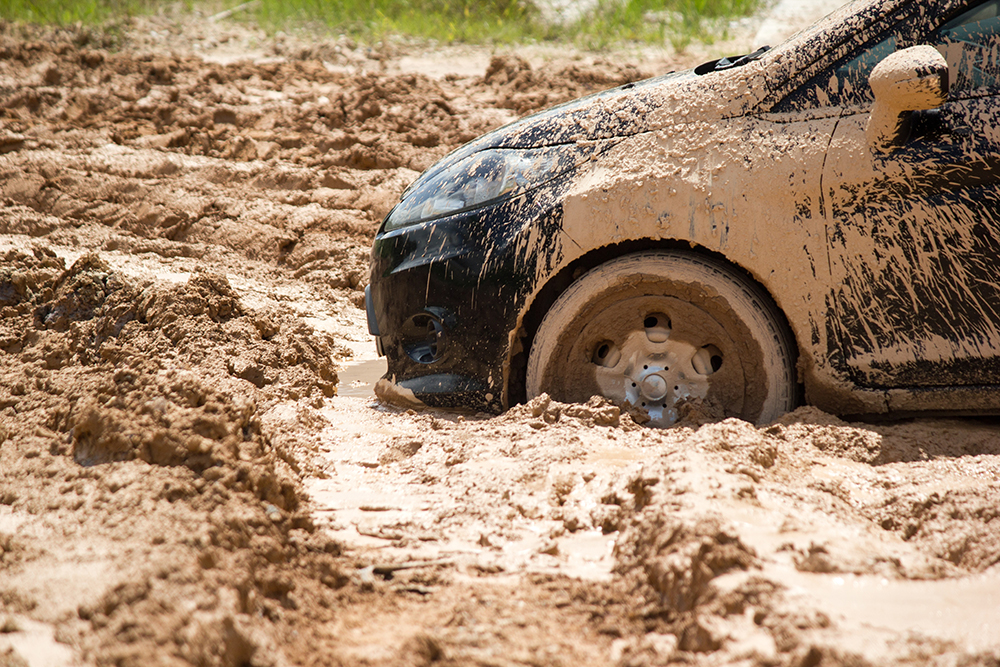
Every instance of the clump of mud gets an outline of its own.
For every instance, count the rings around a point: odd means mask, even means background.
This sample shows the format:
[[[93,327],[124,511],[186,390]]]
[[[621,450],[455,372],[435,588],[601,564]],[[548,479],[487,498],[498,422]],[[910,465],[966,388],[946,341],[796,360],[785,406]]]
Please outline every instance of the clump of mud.
[[[124,665],[142,663],[153,651],[203,665],[275,664],[281,654],[260,628],[260,621],[297,608],[295,597],[340,588],[346,580],[333,559],[340,548],[318,533],[302,506],[297,460],[262,427],[261,413],[276,402],[299,399],[319,402],[335,393],[332,342],[287,316],[247,309],[222,274],[199,270],[181,285],[141,284],[116,273],[96,254],[84,255],[69,268],[52,252],[40,247],[32,252],[10,251],[0,259],[0,451],[0,501],[12,513],[78,514],[77,528],[64,535],[62,548],[71,554],[76,532],[128,541],[140,551],[129,563],[108,563],[121,571],[120,582],[95,603],[85,603],[59,622],[66,639],[90,659]],[[45,601],[21,597],[3,605],[8,612],[22,613]],[[14,563],[19,549],[2,535],[4,563]],[[43,551],[31,555],[30,562],[65,556]],[[297,568],[280,568],[294,558]]]
[[[532,428],[541,429],[548,425],[568,420],[587,426],[619,427],[625,430],[634,430],[638,427],[628,414],[623,412],[621,408],[602,397],[594,396],[585,404],[568,404],[553,400],[549,395],[543,393],[524,404],[513,407],[500,420],[510,422],[526,421]]]
[[[67,270],[53,253],[40,248],[31,254],[11,250],[4,256],[0,279],[0,346],[5,358],[0,385],[1,418],[37,419],[46,429],[68,435],[58,451],[69,449],[78,464],[139,459],[156,465],[184,465],[199,473],[224,463],[272,456],[257,424],[258,410],[277,400],[307,398],[318,401],[335,394],[332,343],[292,319],[244,309],[224,275],[196,271],[184,285],[137,285],[113,271],[95,254],[84,255]],[[289,484],[272,480],[249,485],[283,509],[295,503]]]
[[[755,565],[756,556],[752,549],[743,544],[737,535],[726,531],[720,520],[707,516],[690,523],[657,512],[638,516],[625,531],[615,546],[619,571],[624,574],[639,569],[643,575],[637,586],[646,589],[646,596],[656,600],[656,607],[646,613],[661,613],[671,620],[692,611],[700,604],[704,604],[711,595],[710,584],[715,577],[735,569],[746,570]]]
[[[831,627],[831,620],[821,612],[786,604],[786,586],[763,569],[772,554],[756,552],[720,507],[718,513],[690,506],[683,495],[691,492],[683,480],[684,463],[648,467],[631,478],[614,496],[622,510],[616,527],[620,532],[614,548],[616,584],[631,601],[632,615],[642,628],[637,635],[618,640],[615,650],[620,665],[701,664],[794,665],[813,664],[870,664],[856,655],[811,644],[809,631]],[[726,483],[708,474],[707,480],[722,490]],[[705,428],[718,429],[722,424]]]
[[[925,421],[901,425],[850,423],[806,406],[761,429],[734,418],[693,430],[675,429],[663,433],[677,446],[612,488],[603,501],[618,508],[607,516],[607,531],[620,531],[614,547],[617,583],[631,600],[635,616],[645,631],[619,640],[616,650],[622,664],[719,664],[790,665],[813,664],[854,665],[880,664],[873,656],[918,656],[929,664],[991,664],[992,655],[914,632],[895,617],[922,585],[992,572],[998,562],[993,488],[984,481],[997,467],[995,436],[988,424]],[[833,578],[833,589],[847,581],[855,585],[851,597],[887,605],[885,621],[858,621],[829,598],[823,576]],[[959,463],[954,458],[974,450],[978,458]]]

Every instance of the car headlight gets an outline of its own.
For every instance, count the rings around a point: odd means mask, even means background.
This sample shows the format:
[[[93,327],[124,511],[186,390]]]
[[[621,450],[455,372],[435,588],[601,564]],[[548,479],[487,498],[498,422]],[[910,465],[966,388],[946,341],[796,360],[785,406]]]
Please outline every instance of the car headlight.
[[[530,149],[490,149],[477,152],[434,174],[425,181],[416,183],[389,215],[385,225],[385,232],[430,219],[475,208],[519,195],[543,184],[587,160],[593,153],[594,147],[589,145],[568,144]]]

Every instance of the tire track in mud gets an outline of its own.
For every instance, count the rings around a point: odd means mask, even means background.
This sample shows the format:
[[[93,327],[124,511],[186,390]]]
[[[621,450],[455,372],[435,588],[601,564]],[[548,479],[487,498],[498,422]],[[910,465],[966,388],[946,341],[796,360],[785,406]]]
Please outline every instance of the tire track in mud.
[[[540,398],[494,419],[376,410],[355,398],[335,398],[331,428],[321,435],[328,461],[324,476],[309,487],[323,524],[353,553],[365,554],[373,585],[387,591],[434,590],[444,584],[487,591],[499,581],[530,581],[540,576],[575,579],[588,596],[604,596],[603,610],[590,630],[607,639],[601,664],[905,664],[988,664],[996,655],[995,623],[1000,584],[988,552],[996,528],[989,513],[1000,448],[991,424],[927,421],[888,426],[850,425],[806,407],[762,429],[737,420],[659,432],[638,427],[611,406],[566,406]],[[468,640],[446,627],[432,627],[435,644],[451,656],[469,656]],[[975,452],[973,461],[956,462],[945,450]],[[407,563],[413,570],[389,571],[381,562]],[[376,623],[359,643],[377,640]],[[403,639],[390,645],[405,653]],[[414,624],[425,636],[429,626]]]

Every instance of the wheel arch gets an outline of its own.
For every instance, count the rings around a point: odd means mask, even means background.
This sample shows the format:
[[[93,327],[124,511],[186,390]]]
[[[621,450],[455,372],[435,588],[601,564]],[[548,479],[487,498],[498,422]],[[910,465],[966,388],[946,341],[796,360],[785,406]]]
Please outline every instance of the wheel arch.
[[[515,333],[513,351],[508,360],[506,395],[508,408],[527,401],[526,376],[528,356],[536,334],[544,316],[563,292],[580,276],[603,263],[634,252],[654,250],[684,250],[722,263],[755,285],[779,319],[793,345],[794,363],[801,355],[800,344],[784,312],[765,285],[751,272],[725,255],[691,242],[674,239],[635,239],[602,246],[580,256],[552,275],[531,299]],[[798,391],[800,404],[802,391],[800,384]]]

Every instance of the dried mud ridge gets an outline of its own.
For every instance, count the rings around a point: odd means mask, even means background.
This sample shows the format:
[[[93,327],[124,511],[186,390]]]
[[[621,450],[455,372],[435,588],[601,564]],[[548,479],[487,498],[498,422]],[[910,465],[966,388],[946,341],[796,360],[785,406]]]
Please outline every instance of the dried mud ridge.
[[[193,665],[372,664],[732,664],[792,666],[890,664],[995,665],[997,643],[973,621],[995,617],[1000,539],[997,480],[1000,442],[991,423],[940,421],[877,426],[849,424],[806,408],[760,430],[738,420],[652,432],[604,401],[565,406],[542,397],[495,418],[405,412],[336,395],[337,365],[364,336],[362,300],[370,241],[379,221],[415,175],[454,147],[523,113],[658,72],[586,58],[535,68],[517,56],[496,56],[481,76],[435,78],[388,71],[385,54],[282,44],[280,60],[219,65],[191,55],[146,55],[139,49],[111,51],[81,32],[27,34],[0,27],[0,664]],[[892,614],[903,586],[917,583],[931,612],[944,592],[976,588],[968,633],[936,630],[930,610],[922,625],[899,627],[821,596],[832,576],[874,588]],[[412,513],[369,503],[347,511],[323,498],[324,488],[345,492],[379,487],[401,504],[411,494],[427,494]],[[603,544],[591,560],[576,558],[574,543]],[[577,560],[589,567],[582,579],[570,571]]]

